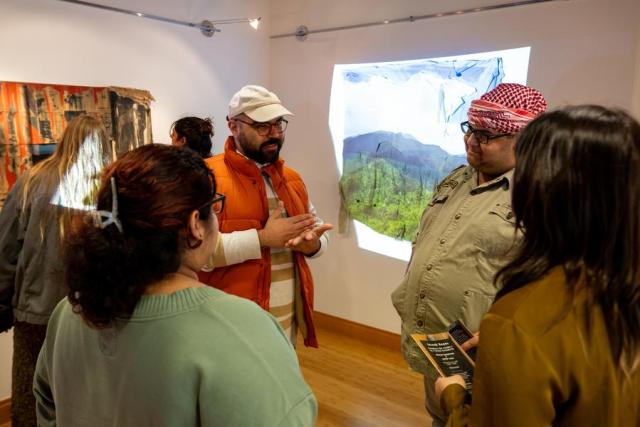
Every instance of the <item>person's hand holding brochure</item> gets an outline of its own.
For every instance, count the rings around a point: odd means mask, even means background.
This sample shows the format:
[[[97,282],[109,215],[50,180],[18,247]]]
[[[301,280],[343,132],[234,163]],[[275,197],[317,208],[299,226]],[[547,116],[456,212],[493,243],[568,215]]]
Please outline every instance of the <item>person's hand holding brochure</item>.
[[[449,329],[449,331],[433,334],[411,334],[412,337],[427,359],[441,377],[450,377],[454,375],[460,375],[464,380],[467,391],[472,394],[472,383],[474,364],[473,358],[466,352],[462,349],[461,344],[468,340],[473,338],[474,334],[469,331],[461,322],[457,321]],[[469,350],[473,350],[473,355],[475,358],[475,346]]]

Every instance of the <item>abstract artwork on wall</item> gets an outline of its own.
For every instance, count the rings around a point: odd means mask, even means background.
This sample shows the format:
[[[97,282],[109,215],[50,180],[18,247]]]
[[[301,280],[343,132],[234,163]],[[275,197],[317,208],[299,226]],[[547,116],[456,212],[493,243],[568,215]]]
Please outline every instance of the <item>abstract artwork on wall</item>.
[[[345,229],[349,219],[354,219],[359,247],[408,261],[411,251],[410,242],[415,235],[421,215],[432,194],[435,185],[457,166],[467,164],[459,123],[465,121],[469,103],[502,82],[526,83],[529,47],[502,51],[452,57],[368,64],[336,65],[334,69],[330,114],[330,124],[338,167],[341,172],[340,188],[342,199],[341,231]]]
[[[142,145],[152,143],[150,102],[154,99],[149,92],[144,90],[114,87],[93,87],[13,82],[0,82],[0,207],[18,177],[30,168],[36,159],[44,153],[50,153],[64,130],[67,123],[77,115],[88,113],[99,117],[107,130],[107,135],[111,138],[114,151],[118,155]]]

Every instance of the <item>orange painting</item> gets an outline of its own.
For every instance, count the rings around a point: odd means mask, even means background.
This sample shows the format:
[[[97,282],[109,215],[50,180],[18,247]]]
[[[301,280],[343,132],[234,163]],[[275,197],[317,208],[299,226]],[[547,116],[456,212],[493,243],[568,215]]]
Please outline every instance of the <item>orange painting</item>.
[[[101,118],[119,154],[141,145],[152,142],[150,104],[153,99],[149,91],[114,87],[93,87],[13,82],[0,82],[0,207],[19,176],[32,166],[32,153],[37,152],[38,145],[56,143],[62,134],[68,122],[77,115],[87,113],[93,114]]]

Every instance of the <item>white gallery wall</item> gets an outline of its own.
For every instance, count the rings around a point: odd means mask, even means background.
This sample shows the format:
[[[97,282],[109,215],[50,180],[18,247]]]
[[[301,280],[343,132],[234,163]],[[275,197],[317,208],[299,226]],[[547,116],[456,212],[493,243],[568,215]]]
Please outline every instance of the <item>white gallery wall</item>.
[[[640,29],[636,33],[636,41],[637,39],[635,55],[636,60],[635,69],[635,81],[633,89],[631,93],[632,98],[632,102],[631,111],[635,116],[636,118],[640,118]],[[640,27],[640,17],[636,26],[636,27]]]
[[[225,117],[228,100],[237,89],[249,81],[268,84],[268,19],[257,32],[247,24],[224,25],[212,38],[205,37],[197,29],[54,0],[0,0],[0,81],[20,81],[95,86],[121,86],[149,90],[155,99],[151,106],[154,142],[169,142],[169,127],[174,120],[188,114],[213,117],[216,130],[214,149],[220,152],[227,133]],[[190,22],[237,17],[264,16],[268,14],[268,0],[223,1],[187,0],[176,2],[168,0],[91,0],[96,3],[144,12]]]
[[[552,107],[573,103],[595,103],[635,110],[636,117],[640,117],[640,0],[570,0],[521,7],[349,30],[312,34],[303,43],[292,37],[271,39],[271,86],[296,115],[289,125],[284,153],[288,163],[299,170],[305,179],[315,206],[324,220],[337,224],[339,211],[338,172],[328,124],[333,65],[428,58],[531,46],[528,83],[542,91]],[[316,285],[316,310],[359,323],[399,333],[399,320],[390,302],[390,295],[399,283],[406,267],[404,262],[359,249],[353,230],[348,236],[332,232],[330,249],[312,264]],[[504,2],[500,1],[472,1],[426,2],[418,0],[387,1],[327,0],[320,2],[308,0],[275,0],[272,5],[272,35],[292,33],[302,23],[311,30],[436,13]]]
[[[156,142],[169,142],[169,127],[173,121],[185,115],[212,116],[216,128],[214,151],[220,151],[227,133],[225,119],[227,102],[234,92],[248,82],[268,85],[268,24],[256,32],[246,24],[225,25],[213,38],[205,38],[197,29],[51,0],[0,0],[0,81],[17,81],[95,86],[121,86],[149,90],[155,99],[152,108],[153,137]],[[223,0],[212,2],[205,0],[98,0],[93,2],[194,22],[225,18],[268,16],[267,0]],[[12,348],[11,333],[2,333],[0,337],[0,401],[10,395],[10,372]]]

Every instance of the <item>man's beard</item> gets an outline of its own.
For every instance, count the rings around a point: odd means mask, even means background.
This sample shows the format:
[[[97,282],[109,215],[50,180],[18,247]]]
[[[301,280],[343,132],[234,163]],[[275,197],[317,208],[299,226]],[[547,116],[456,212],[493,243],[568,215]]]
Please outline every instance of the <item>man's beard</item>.
[[[247,143],[245,135],[238,135],[238,142],[242,148],[245,156],[254,161],[260,164],[272,163],[278,160],[280,151],[284,140],[280,138],[271,138],[260,145],[258,149],[254,149]],[[266,147],[275,144],[278,148],[274,151],[267,151]]]

